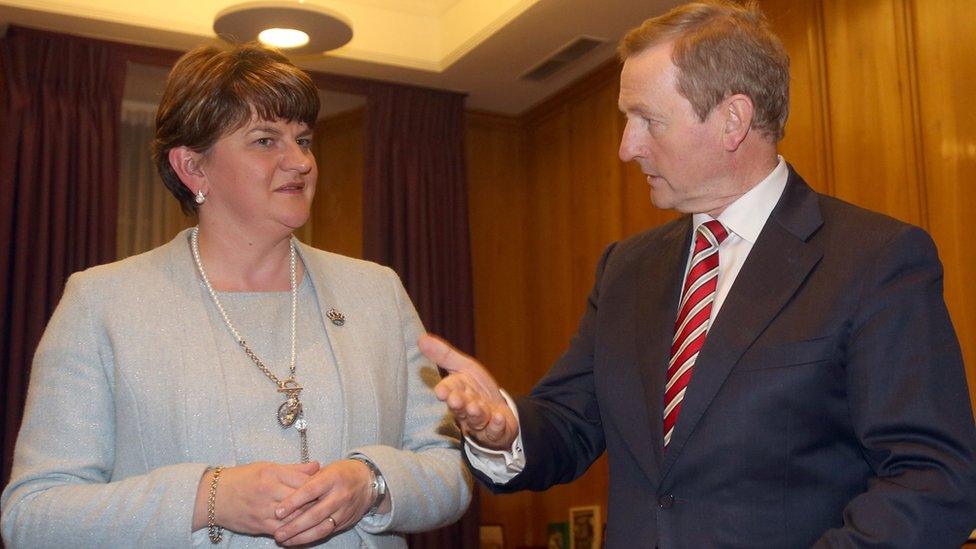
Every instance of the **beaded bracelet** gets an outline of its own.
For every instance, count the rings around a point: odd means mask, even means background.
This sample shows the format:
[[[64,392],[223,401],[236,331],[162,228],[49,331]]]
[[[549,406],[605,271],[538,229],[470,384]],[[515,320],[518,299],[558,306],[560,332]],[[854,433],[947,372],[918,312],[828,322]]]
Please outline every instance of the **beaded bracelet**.
[[[215,512],[215,504],[217,487],[219,478],[224,466],[220,465],[214,469],[210,485],[208,499],[208,535],[212,544],[218,544],[222,541],[223,527],[216,525]]]

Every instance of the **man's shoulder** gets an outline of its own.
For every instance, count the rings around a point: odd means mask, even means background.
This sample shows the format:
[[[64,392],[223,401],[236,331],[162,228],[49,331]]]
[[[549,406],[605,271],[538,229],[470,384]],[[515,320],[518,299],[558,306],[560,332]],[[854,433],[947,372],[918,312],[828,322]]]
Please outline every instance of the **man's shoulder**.
[[[688,235],[691,225],[691,215],[683,215],[678,218],[657,226],[642,231],[622,239],[615,244],[615,253],[624,252],[638,253],[676,239],[683,239]]]
[[[831,217],[833,221],[845,221],[853,223],[858,223],[884,225],[906,225],[907,223],[891,216],[847,201],[843,199],[822,193],[817,194],[823,214]]]
[[[888,241],[896,235],[908,232],[928,233],[924,229],[914,224],[846,201],[842,199],[818,193],[818,197],[823,218],[823,232],[825,236],[830,235],[835,242],[846,242],[853,245],[862,245],[869,242]]]
[[[803,177],[790,165],[789,179],[781,197],[771,216],[769,221],[777,220],[786,226],[805,232],[856,233],[851,236],[856,239],[860,236],[874,236],[921,229],[913,224],[876,211],[818,191],[811,187]]]
[[[608,246],[598,264],[598,272],[611,279],[633,273],[635,269],[646,269],[649,260],[658,261],[678,261],[679,256],[686,247],[691,225],[691,216],[685,215],[676,219],[621,239]]]

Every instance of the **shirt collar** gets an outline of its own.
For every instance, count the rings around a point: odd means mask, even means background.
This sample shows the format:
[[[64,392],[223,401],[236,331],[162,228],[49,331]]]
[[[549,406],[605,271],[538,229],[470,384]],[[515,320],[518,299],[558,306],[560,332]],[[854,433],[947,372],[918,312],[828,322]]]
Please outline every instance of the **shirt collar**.
[[[768,218],[782,194],[784,190],[788,179],[789,171],[782,156],[778,156],[778,164],[765,178],[748,191],[733,202],[719,215],[718,219],[728,231],[753,244],[757,239]],[[701,224],[712,219],[710,215],[702,213],[697,213],[692,216],[695,230]]]

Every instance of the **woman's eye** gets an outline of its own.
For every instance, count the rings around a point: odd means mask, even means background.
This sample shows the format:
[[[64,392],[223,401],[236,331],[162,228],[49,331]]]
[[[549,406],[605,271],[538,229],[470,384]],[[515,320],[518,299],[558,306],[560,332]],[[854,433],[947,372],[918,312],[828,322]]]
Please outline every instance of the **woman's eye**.
[[[256,140],[255,143],[262,146],[269,146],[273,144],[273,139],[269,137],[264,137]]]
[[[298,140],[297,138],[297,143],[300,147],[305,148],[310,148],[312,142],[312,138],[299,138]]]

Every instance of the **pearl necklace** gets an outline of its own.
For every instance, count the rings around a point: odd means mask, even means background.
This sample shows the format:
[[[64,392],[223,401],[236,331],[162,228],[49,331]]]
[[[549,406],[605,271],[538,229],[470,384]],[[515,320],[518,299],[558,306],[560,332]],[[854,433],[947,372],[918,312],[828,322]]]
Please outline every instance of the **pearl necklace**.
[[[301,463],[309,463],[309,456],[307,438],[307,425],[299,395],[303,388],[298,383],[295,378],[296,370],[296,334],[297,312],[296,251],[294,243],[290,243],[290,256],[289,261],[290,271],[291,309],[291,352],[288,379],[280,380],[257,356],[248,346],[229,318],[209,280],[201,260],[198,241],[199,227],[193,227],[190,241],[192,254],[199,274],[212,300],[219,312],[226,326],[245,353],[265,376],[278,386],[278,392],[285,394],[286,401],[280,405],[277,412],[277,419],[282,428],[295,427],[300,436]]]

